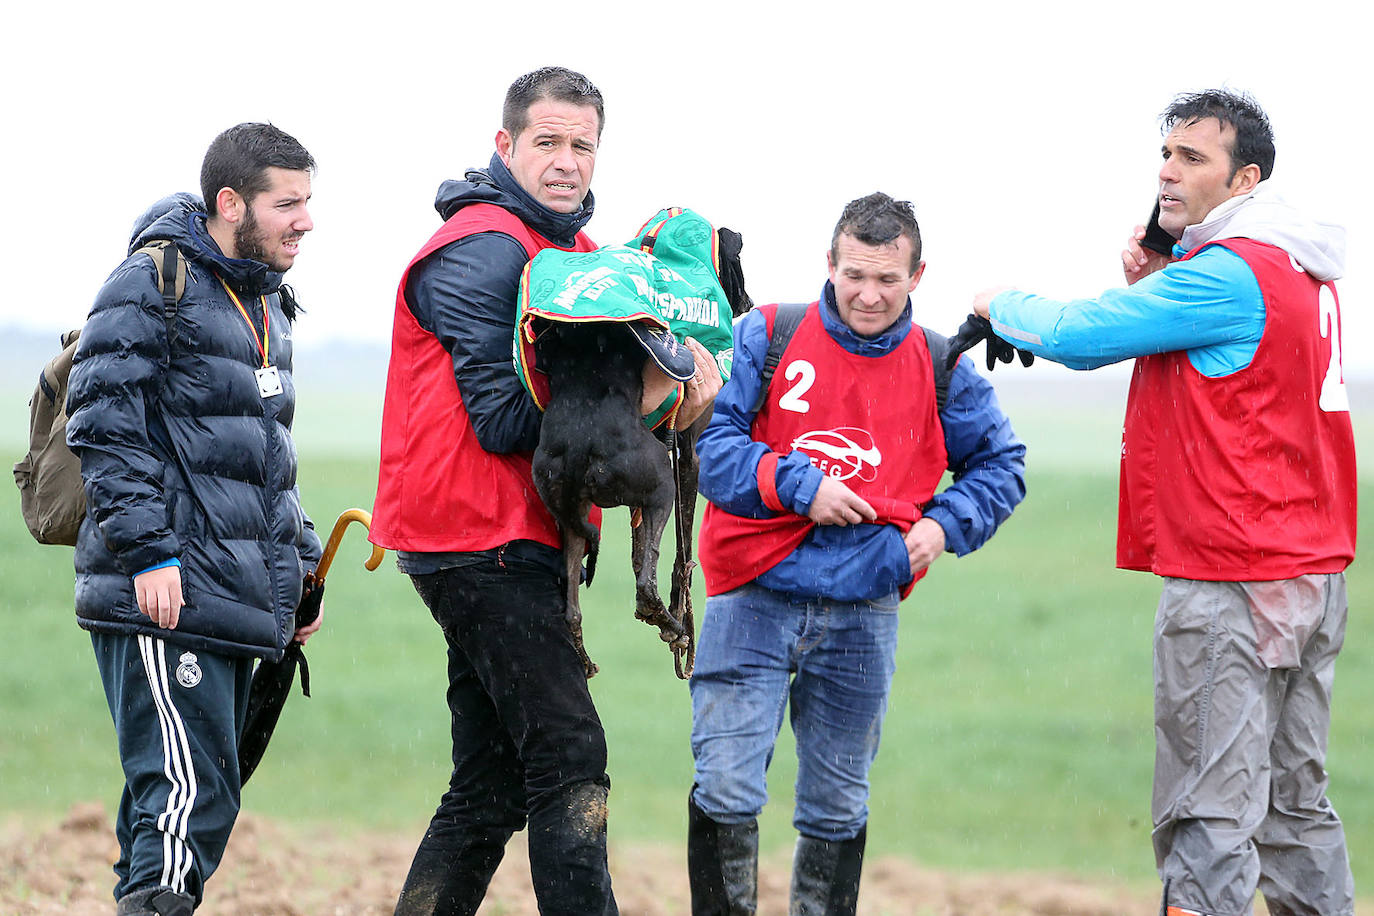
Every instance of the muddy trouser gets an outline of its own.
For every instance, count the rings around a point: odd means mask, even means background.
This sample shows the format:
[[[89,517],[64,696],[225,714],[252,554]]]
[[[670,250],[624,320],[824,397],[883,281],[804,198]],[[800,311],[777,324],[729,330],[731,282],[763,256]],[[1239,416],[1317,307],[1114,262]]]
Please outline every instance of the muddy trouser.
[[[116,899],[148,888],[167,887],[201,901],[204,882],[218,866],[239,810],[240,786],[237,745],[247,701],[253,661],[175,646],[161,638],[93,632],[90,637],[114,723],[125,783],[115,822],[120,856],[114,867],[118,881],[113,894]]]
[[[1326,796],[1326,755],[1335,659],[1343,643],[1347,612],[1344,576],[1334,573],[1273,582],[1211,582],[1166,578],[1154,633],[1156,760],[1152,810],[1157,864],[1170,907],[1217,916],[1249,915],[1257,888],[1274,916],[1346,916],[1353,913],[1353,884],[1342,825]]]
[[[397,914],[474,914],[512,834],[527,825],[531,875],[541,915],[597,916],[617,913],[606,860],[606,801],[609,784],[604,734],[564,614],[564,595],[558,576],[536,563],[507,556],[411,577],[416,589],[442,629],[447,640],[453,771],[448,787],[419,846],[397,906]]]

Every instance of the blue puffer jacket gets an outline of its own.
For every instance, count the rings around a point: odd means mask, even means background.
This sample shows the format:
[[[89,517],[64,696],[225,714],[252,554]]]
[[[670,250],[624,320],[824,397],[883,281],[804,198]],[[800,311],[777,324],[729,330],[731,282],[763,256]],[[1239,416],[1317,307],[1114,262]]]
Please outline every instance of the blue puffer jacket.
[[[315,569],[321,545],[301,507],[296,483],[297,461],[290,433],[295,401],[290,323],[276,294],[282,277],[260,262],[224,258],[207,232],[202,204],[189,194],[160,201],[136,224],[129,257],[113,272],[100,291],[81,335],[69,383],[67,442],[81,459],[88,510],[75,549],[77,616],[85,629],[130,634],[150,633],[191,648],[279,659],[291,636],[304,573]],[[176,630],[161,630],[137,609],[131,576],[173,558],[180,559],[185,604]],[[180,303],[170,352],[159,282],[149,255],[131,252],[159,238],[174,241],[187,259],[187,285]],[[261,398],[254,373],[264,362],[258,341],[219,280],[232,286],[261,337],[266,303],[269,361],[279,369],[282,394]]]

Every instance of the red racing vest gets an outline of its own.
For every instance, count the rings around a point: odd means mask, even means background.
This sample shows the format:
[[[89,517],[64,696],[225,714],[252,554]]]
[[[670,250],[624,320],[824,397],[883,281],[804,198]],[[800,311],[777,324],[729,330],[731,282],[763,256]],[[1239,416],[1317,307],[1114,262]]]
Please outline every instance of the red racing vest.
[[[561,548],[558,526],[543,504],[533,483],[530,452],[495,454],[481,448],[457,387],[451,355],[433,334],[420,327],[404,298],[408,276],[417,264],[437,250],[469,235],[495,230],[520,242],[530,259],[541,249],[560,247],[536,233],[506,209],[490,204],[467,204],[444,223],[407,266],[397,290],[392,345],[383,410],[379,478],[369,540],[384,548],[420,552],[482,551],[521,538]],[[596,246],[581,232],[570,251],[592,251]],[[599,523],[599,513],[594,510],[593,524]],[[511,302],[512,336],[515,307]]]
[[[1121,460],[1117,566],[1196,580],[1223,581],[1275,580],[1342,571],[1353,560],[1356,534],[1356,469],[1352,429],[1341,369],[1339,304],[1333,284],[1316,281],[1278,247],[1242,238],[1217,242],[1244,259],[1257,279],[1266,309],[1264,332],[1249,367],[1220,378],[1205,378],[1192,365],[1185,350],[1137,358],[1128,399]]]
[[[895,524],[904,534],[922,515],[920,507],[932,497],[949,462],[938,412],[931,358],[924,334],[916,327],[895,350],[878,357],[850,354],[825,331],[816,302],[812,304],[784,351],[762,408],[754,418],[750,437],[772,449],[759,463],[757,475],[762,501],[778,514],[766,519],[742,518],[707,503],[698,546],[708,595],[718,595],[745,584],[778,564],[801,544],[816,523],[783,507],[775,491],[774,474],[778,459],[796,449],[807,455],[812,465],[842,482],[876,509],[879,524]],[[764,306],[770,339],[776,307]],[[924,569],[902,591],[904,597],[924,574]]]

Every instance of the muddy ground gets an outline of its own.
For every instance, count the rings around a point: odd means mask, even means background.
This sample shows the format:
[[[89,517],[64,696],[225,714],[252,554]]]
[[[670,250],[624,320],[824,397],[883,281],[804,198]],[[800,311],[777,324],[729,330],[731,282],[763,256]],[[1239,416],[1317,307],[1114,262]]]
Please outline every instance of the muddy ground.
[[[221,867],[209,883],[207,903],[197,912],[206,916],[368,916],[391,913],[417,837],[396,835],[307,834],[247,813],[241,817]],[[897,858],[879,858],[866,864],[858,913],[870,916],[1157,916],[1158,902],[1151,889],[1104,885],[1044,874],[957,875],[929,870]],[[110,866],[118,855],[109,820],[99,803],[76,805],[61,822],[38,830],[12,823],[0,830],[0,913],[18,916],[112,914]],[[684,850],[665,847],[613,848],[611,865],[620,909],[625,916],[665,916],[688,913]],[[517,838],[495,878],[480,916],[536,916],[522,840]],[[785,913],[789,865],[785,857],[764,860],[760,869],[760,916]]]

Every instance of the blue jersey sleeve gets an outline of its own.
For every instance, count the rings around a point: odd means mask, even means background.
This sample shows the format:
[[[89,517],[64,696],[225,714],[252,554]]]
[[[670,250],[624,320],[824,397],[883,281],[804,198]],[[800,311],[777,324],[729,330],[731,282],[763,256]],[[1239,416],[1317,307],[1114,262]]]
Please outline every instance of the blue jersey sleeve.
[[[1211,245],[1186,261],[1177,261],[1128,287],[1108,290],[1097,298],[1059,301],[1018,291],[1006,291],[993,298],[990,312],[994,330],[1000,337],[1033,353],[1075,369],[1091,369],[1139,356],[1174,351],[1187,351],[1193,364],[1204,376],[1219,377],[1249,366],[1264,330],[1265,310],[1258,283],[1245,260],[1223,246]]]

